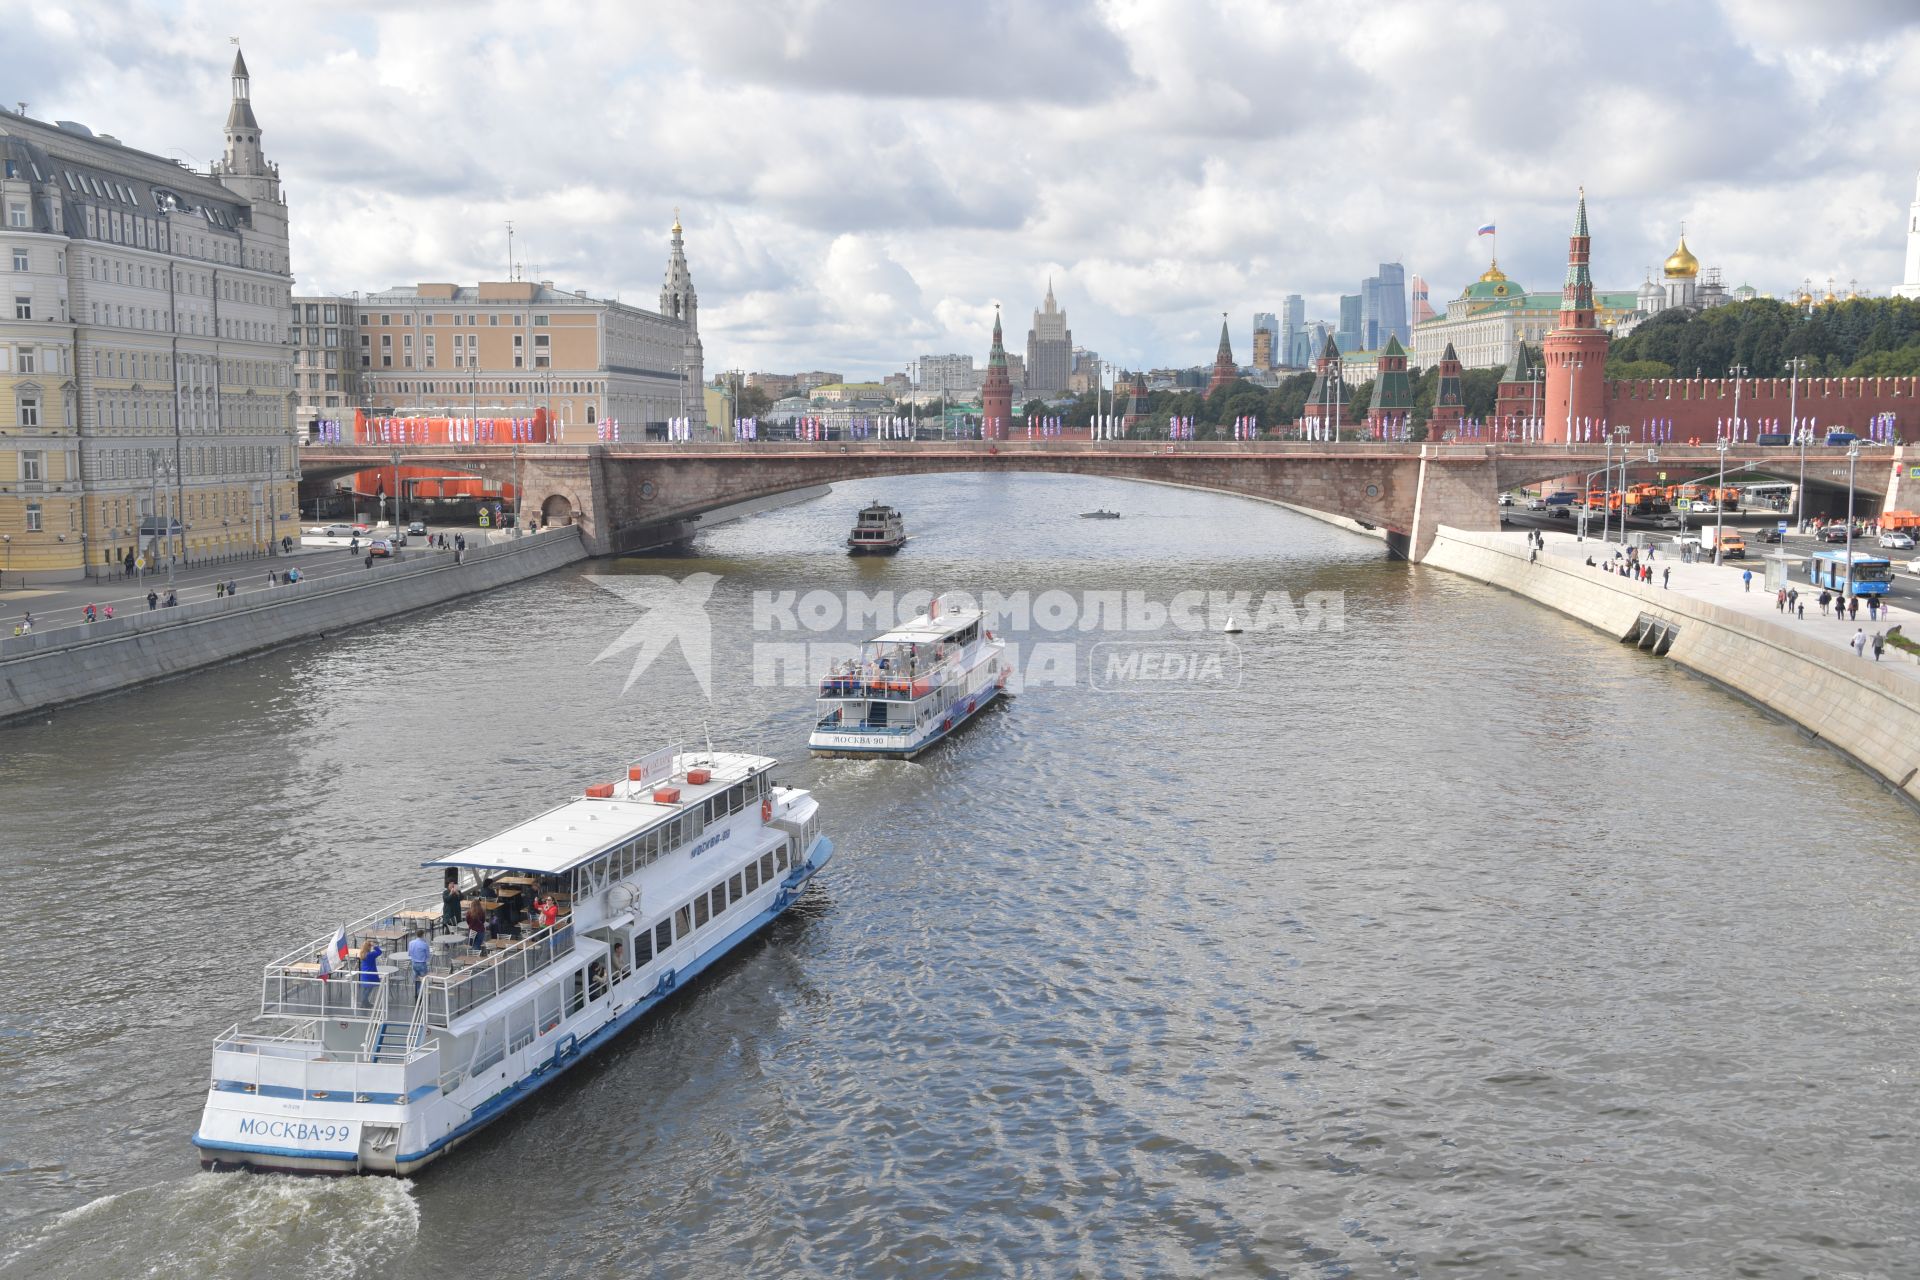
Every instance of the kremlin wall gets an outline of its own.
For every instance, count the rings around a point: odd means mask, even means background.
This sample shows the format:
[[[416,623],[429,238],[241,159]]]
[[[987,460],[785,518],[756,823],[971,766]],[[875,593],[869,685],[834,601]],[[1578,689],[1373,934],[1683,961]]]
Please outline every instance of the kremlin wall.
[[[1597,321],[1589,267],[1591,243],[1583,188],[1572,232],[1558,326],[1542,341],[1545,382],[1540,398],[1545,442],[1564,442],[1581,437],[1580,423],[1593,423],[1636,429],[1653,419],[1672,422],[1671,440],[1714,442],[1723,421],[1734,418],[1735,382],[1739,381],[1739,417],[1749,424],[1747,439],[1764,428],[1787,431],[1790,415],[1813,427],[1865,433],[1869,420],[1880,414],[1892,415],[1897,433],[1908,440],[1920,434],[1920,377],[1865,378],[1755,379],[1701,378],[1610,380],[1603,375],[1611,335]],[[1503,417],[1518,414],[1536,393],[1531,383],[1509,379],[1500,384],[1497,413]]]

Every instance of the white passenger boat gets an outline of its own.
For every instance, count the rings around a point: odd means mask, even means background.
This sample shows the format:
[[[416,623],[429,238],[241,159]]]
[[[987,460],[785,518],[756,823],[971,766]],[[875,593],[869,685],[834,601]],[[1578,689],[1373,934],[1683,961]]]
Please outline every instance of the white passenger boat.
[[[860,511],[847,541],[850,554],[890,554],[906,544],[908,540],[901,513],[887,504],[874,503]]]
[[[866,642],[858,659],[842,663],[822,680],[819,693],[820,718],[808,741],[813,755],[832,757],[913,757],[957,730],[1004,692],[1009,674],[1004,642],[985,629],[983,616],[976,608],[944,613],[937,598],[924,616]]]
[[[789,907],[832,854],[832,842],[818,831],[818,805],[808,792],[772,784],[773,759],[741,754],[684,754],[669,746],[630,766],[621,781],[588,786],[585,794],[454,854],[428,862],[467,900],[450,904],[457,916],[476,901],[505,932],[476,948],[464,924],[448,924],[445,895],[398,902],[266,965],[260,1015],[216,1038],[210,1090],[195,1141],[203,1166],[327,1173],[410,1173],[451,1149],[618,1034]],[[550,925],[515,910],[515,899],[551,899],[559,914]],[[428,942],[427,972],[417,982],[408,944],[422,932]],[[386,952],[364,971],[355,958],[370,944]]]

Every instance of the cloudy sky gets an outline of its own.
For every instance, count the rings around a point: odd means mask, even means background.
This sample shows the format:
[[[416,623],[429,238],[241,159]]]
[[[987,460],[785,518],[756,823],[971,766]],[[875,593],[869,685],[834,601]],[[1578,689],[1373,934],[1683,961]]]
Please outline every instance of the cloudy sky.
[[[1501,264],[1529,288],[1557,288],[1576,186],[1588,187],[1600,285],[1630,288],[1665,257],[1683,220],[1694,252],[1733,283],[1784,293],[1809,275],[1882,291],[1901,274],[1906,213],[1920,168],[1920,3],[1907,0],[1623,0],[1588,6],[1520,0],[1245,2],[1238,0],[512,0],[329,0],[325,3],[99,0],[64,6],[7,0],[4,98],[203,166],[220,149],[233,36],[243,39],[265,144],[290,192],[299,291],[350,292],[416,281],[504,277],[508,218],[526,275],[652,304],[676,206],[685,224],[710,370],[831,368],[877,376],[923,352],[984,351],[996,301],[1017,351],[1050,274],[1078,342],[1132,367],[1210,362],[1223,310],[1245,361],[1252,315],[1299,291],[1319,318],[1385,259],[1430,279],[1437,306],[1485,267],[1481,222],[1497,223]]]

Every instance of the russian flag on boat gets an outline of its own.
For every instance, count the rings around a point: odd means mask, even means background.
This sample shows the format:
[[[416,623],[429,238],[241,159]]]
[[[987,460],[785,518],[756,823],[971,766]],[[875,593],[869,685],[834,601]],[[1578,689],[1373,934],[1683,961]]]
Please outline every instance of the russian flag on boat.
[[[339,927],[328,947],[321,955],[321,975],[324,980],[345,960],[349,949],[344,927]]]

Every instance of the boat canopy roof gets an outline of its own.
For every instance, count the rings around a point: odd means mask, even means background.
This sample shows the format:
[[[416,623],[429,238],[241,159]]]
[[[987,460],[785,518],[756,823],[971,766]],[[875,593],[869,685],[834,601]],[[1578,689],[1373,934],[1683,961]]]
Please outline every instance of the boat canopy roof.
[[[558,875],[588,863],[601,854],[775,765],[773,758],[734,753],[672,755],[670,749],[633,765],[644,776],[610,783],[611,795],[574,799],[451,854],[421,864],[426,867],[504,870],[539,875]],[[654,801],[656,787],[678,787],[679,799],[674,803]],[[697,784],[687,781],[687,769],[708,769],[709,781]]]
[[[980,622],[982,615],[978,609],[964,609],[942,614],[936,618],[922,615],[895,629],[874,637],[866,643],[873,645],[897,643],[904,644],[930,644],[942,641],[967,628]]]

